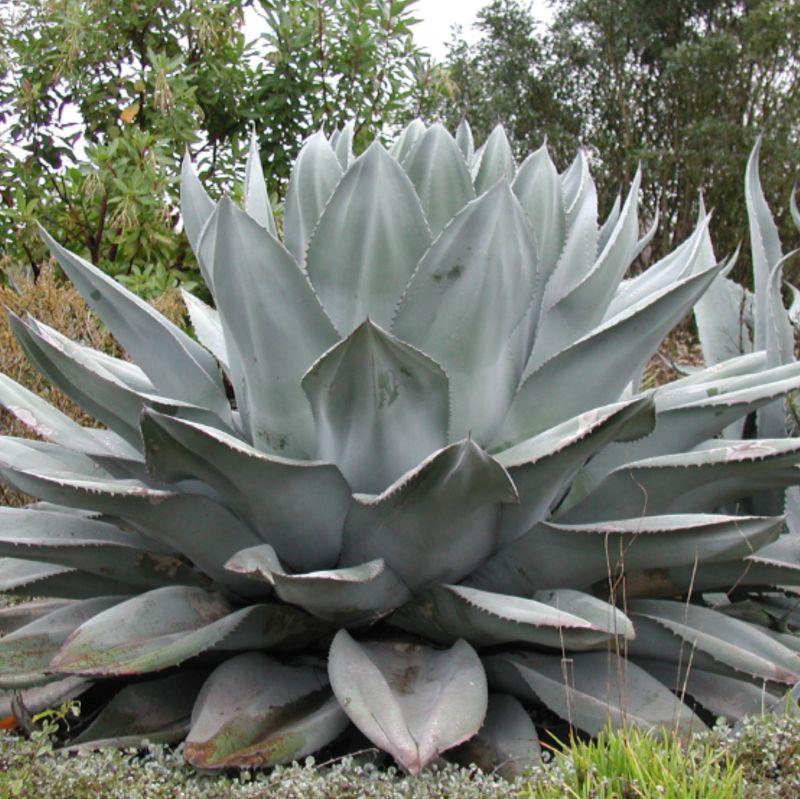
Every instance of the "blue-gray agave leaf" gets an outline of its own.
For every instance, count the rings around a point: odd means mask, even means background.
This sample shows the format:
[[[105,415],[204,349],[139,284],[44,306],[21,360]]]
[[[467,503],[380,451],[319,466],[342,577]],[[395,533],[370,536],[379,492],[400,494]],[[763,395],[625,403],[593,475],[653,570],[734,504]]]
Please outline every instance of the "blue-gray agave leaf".
[[[431,358],[401,341],[367,320],[320,358],[302,379],[302,386],[310,403],[316,424],[317,458],[338,464],[354,492],[378,494],[433,452],[445,446],[448,439],[449,396],[447,375]]]
[[[475,190],[478,195],[483,194],[500,181],[506,183],[510,182],[514,175],[515,169],[514,161],[510,143],[503,127],[498,124],[492,131],[482,148],[480,157],[474,167],[476,171],[474,180]]]
[[[388,328],[393,310],[420,258],[430,244],[430,233],[414,186],[398,162],[376,142],[352,164],[339,183],[324,210],[308,246],[306,262],[308,274],[321,301],[338,331],[345,337],[368,317],[383,327]]]
[[[245,177],[243,190],[245,210],[250,217],[274,236],[278,236],[259,154],[257,138],[254,131],[251,138],[245,169]]]

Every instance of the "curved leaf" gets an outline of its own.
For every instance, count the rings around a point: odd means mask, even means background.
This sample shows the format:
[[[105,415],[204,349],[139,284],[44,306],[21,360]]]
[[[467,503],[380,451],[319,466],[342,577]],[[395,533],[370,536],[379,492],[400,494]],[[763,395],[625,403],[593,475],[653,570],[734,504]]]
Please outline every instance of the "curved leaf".
[[[441,368],[430,358],[387,333],[368,320],[355,329],[353,333],[322,356],[303,377],[302,386],[311,405],[317,429],[317,458],[337,464],[354,491],[377,494],[433,452],[446,445],[448,421],[448,380]]]
[[[634,663],[606,653],[579,653],[566,659],[555,656],[532,654],[498,655],[483,659],[491,687],[510,693],[525,701],[539,701],[563,719],[591,735],[596,735],[609,724],[616,730],[631,725],[645,728],[664,727],[682,735],[705,730],[705,725],[663,685]]]
[[[451,644],[461,637],[477,647],[516,643],[525,643],[556,649],[575,651],[598,648],[616,637],[633,637],[633,627],[623,613],[601,600],[579,592],[566,589],[536,592],[531,599],[486,591],[464,586],[439,585],[433,588],[396,612],[390,622],[402,629],[442,643]]]
[[[311,665],[284,665],[263,653],[249,653],[234,657],[219,666],[207,680],[196,702],[184,751],[187,761],[196,768],[211,769],[238,767],[262,767],[288,763],[312,753],[333,741],[348,726],[348,718],[330,693],[324,671]]]
[[[294,460],[263,454],[235,437],[202,425],[183,422],[162,414],[148,413],[142,417],[142,432],[145,442],[148,466],[156,479],[168,481],[199,479],[213,487],[258,533],[261,538],[274,546],[279,556],[295,569],[306,570],[329,567],[335,563],[340,549],[343,523],[351,502],[350,489],[338,469],[330,464]]]
[[[341,566],[355,565],[380,558],[414,591],[434,581],[456,582],[464,577],[489,555],[495,544],[500,502],[516,502],[515,489],[506,471],[471,440],[465,440],[439,451],[378,496],[358,495],[346,519]]]
[[[343,173],[342,168],[332,148],[322,132],[317,132],[305,142],[296,160],[288,183],[285,203],[284,222],[284,238],[286,247],[294,256],[298,264],[304,265],[307,246],[324,208],[331,196]]]
[[[471,166],[475,151],[474,142],[472,132],[466,118],[462,118],[457,128],[455,138],[461,152],[467,164]]]
[[[258,147],[258,141],[254,131],[251,138],[245,169],[245,175],[243,191],[245,211],[250,217],[274,236],[277,236],[277,232],[265,180]]]
[[[403,166],[415,187],[432,234],[435,239],[441,231],[468,202],[476,197],[468,166],[462,153],[454,139],[441,124],[433,124],[420,138],[412,153],[403,162]]]
[[[478,731],[486,714],[488,697],[485,676],[479,659],[469,645],[461,640],[448,650],[440,651],[410,644],[373,643],[359,644],[342,629],[335,637],[331,647],[328,667],[331,686],[340,704],[354,724],[377,746],[390,754],[410,773],[416,775],[438,755],[470,738]]]
[[[181,287],[181,295],[193,328],[201,344],[209,350],[225,369],[229,372],[229,358],[222,325],[218,311]]]
[[[222,322],[234,388],[246,433],[256,448],[291,456],[307,456],[314,448],[313,418],[300,388],[300,379],[314,360],[337,340],[337,335],[307,280],[289,252],[271,234],[223,198],[210,218],[202,240],[213,244],[212,259],[216,290],[215,298]]]
[[[480,444],[490,438],[505,413],[513,395],[517,377],[511,357],[510,338],[530,307],[534,309],[530,324],[536,324],[538,274],[536,250],[525,214],[506,183],[499,183],[488,192],[465,207],[439,236],[422,259],[398,307],[392,326],[393,333],[432,357],[441,365],[450,379],[451,399],[450,441],[471,433]]]
[[[430,235],[415,188],[400,165],[376,142],[352,164],[339,183],[324,210],[308,246],[306,263],[309,276],[319,297],[339,332],[346,336],[368,317],[388,329],[394,307],[420,258],[430,244]]]
[[[214,208],[214,204],[208,195],[194,170],[187,150],[182,161],[182,166],[180,186],[180,202],[183,225],[193,251],[198,255],[200,238],[204,227]],[[199,264],[207,285],[213,294],[213,285],[202,263]]]

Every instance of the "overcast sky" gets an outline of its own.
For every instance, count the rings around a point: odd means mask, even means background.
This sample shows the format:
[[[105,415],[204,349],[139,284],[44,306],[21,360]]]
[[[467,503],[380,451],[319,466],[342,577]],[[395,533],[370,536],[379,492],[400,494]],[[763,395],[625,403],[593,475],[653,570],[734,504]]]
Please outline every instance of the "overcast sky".
[[[489,0],[419,0],[413,8],[413,12],[421,21],[415,28],[415,39],[418,44],[428,50],[433,57],[442,58],[446,52],[446,44],[450,38],[451,25],[460,24],[468,39],[475,39],[474,33],[470,29],[478,11],[488,4]]]

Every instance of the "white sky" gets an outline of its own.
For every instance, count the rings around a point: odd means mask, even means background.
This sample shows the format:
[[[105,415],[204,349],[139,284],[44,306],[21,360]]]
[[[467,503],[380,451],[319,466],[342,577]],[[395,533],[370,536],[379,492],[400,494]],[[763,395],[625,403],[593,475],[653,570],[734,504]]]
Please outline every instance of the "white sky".
[[[418,0],[411,10],[420,21],[414,29],[415,41],[437,59],[443,58],[446,53],[446,43],[450,40],[451,28],[454,24],[460,24],[468,40],[475,39],[475,32],[470,29],[479,10],[489,4],[489,0]]]

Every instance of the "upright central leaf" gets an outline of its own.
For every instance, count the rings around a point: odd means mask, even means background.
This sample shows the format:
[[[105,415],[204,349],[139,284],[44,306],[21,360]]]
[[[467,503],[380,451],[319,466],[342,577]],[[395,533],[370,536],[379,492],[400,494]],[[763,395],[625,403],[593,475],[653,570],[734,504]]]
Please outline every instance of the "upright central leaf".
[[[440,367],[425,355],[391,336],[368,320],[322,357],[303,378],[303,387],[310,401],[317,426],[317,458],[338,464],[354,491],[377,494],[437,449],[446,445],[448,417],[448,380]]]
[[[350,167],[336,188],[320,218],[308,248],[306,265],[309,276],[322,302],[340,333],[345,336],[368,317],[388,328],[392,312],[416,265],[430,243],[430,233],[414,187],[402,167],[376,142]]]
[[[397,335],[435,358],[450,377],[452,394],[451,441],[472,433],[478,443],[485,443],[502,420],[516,387],[516,376],[511,355],[510,338],[530,307],[537,308],[537,255],[531,230],[523,210],[506,183],[498,183],[488,192],[464,208],[444,230],[423,258],[408,287],[394,319],[393,330]]]

